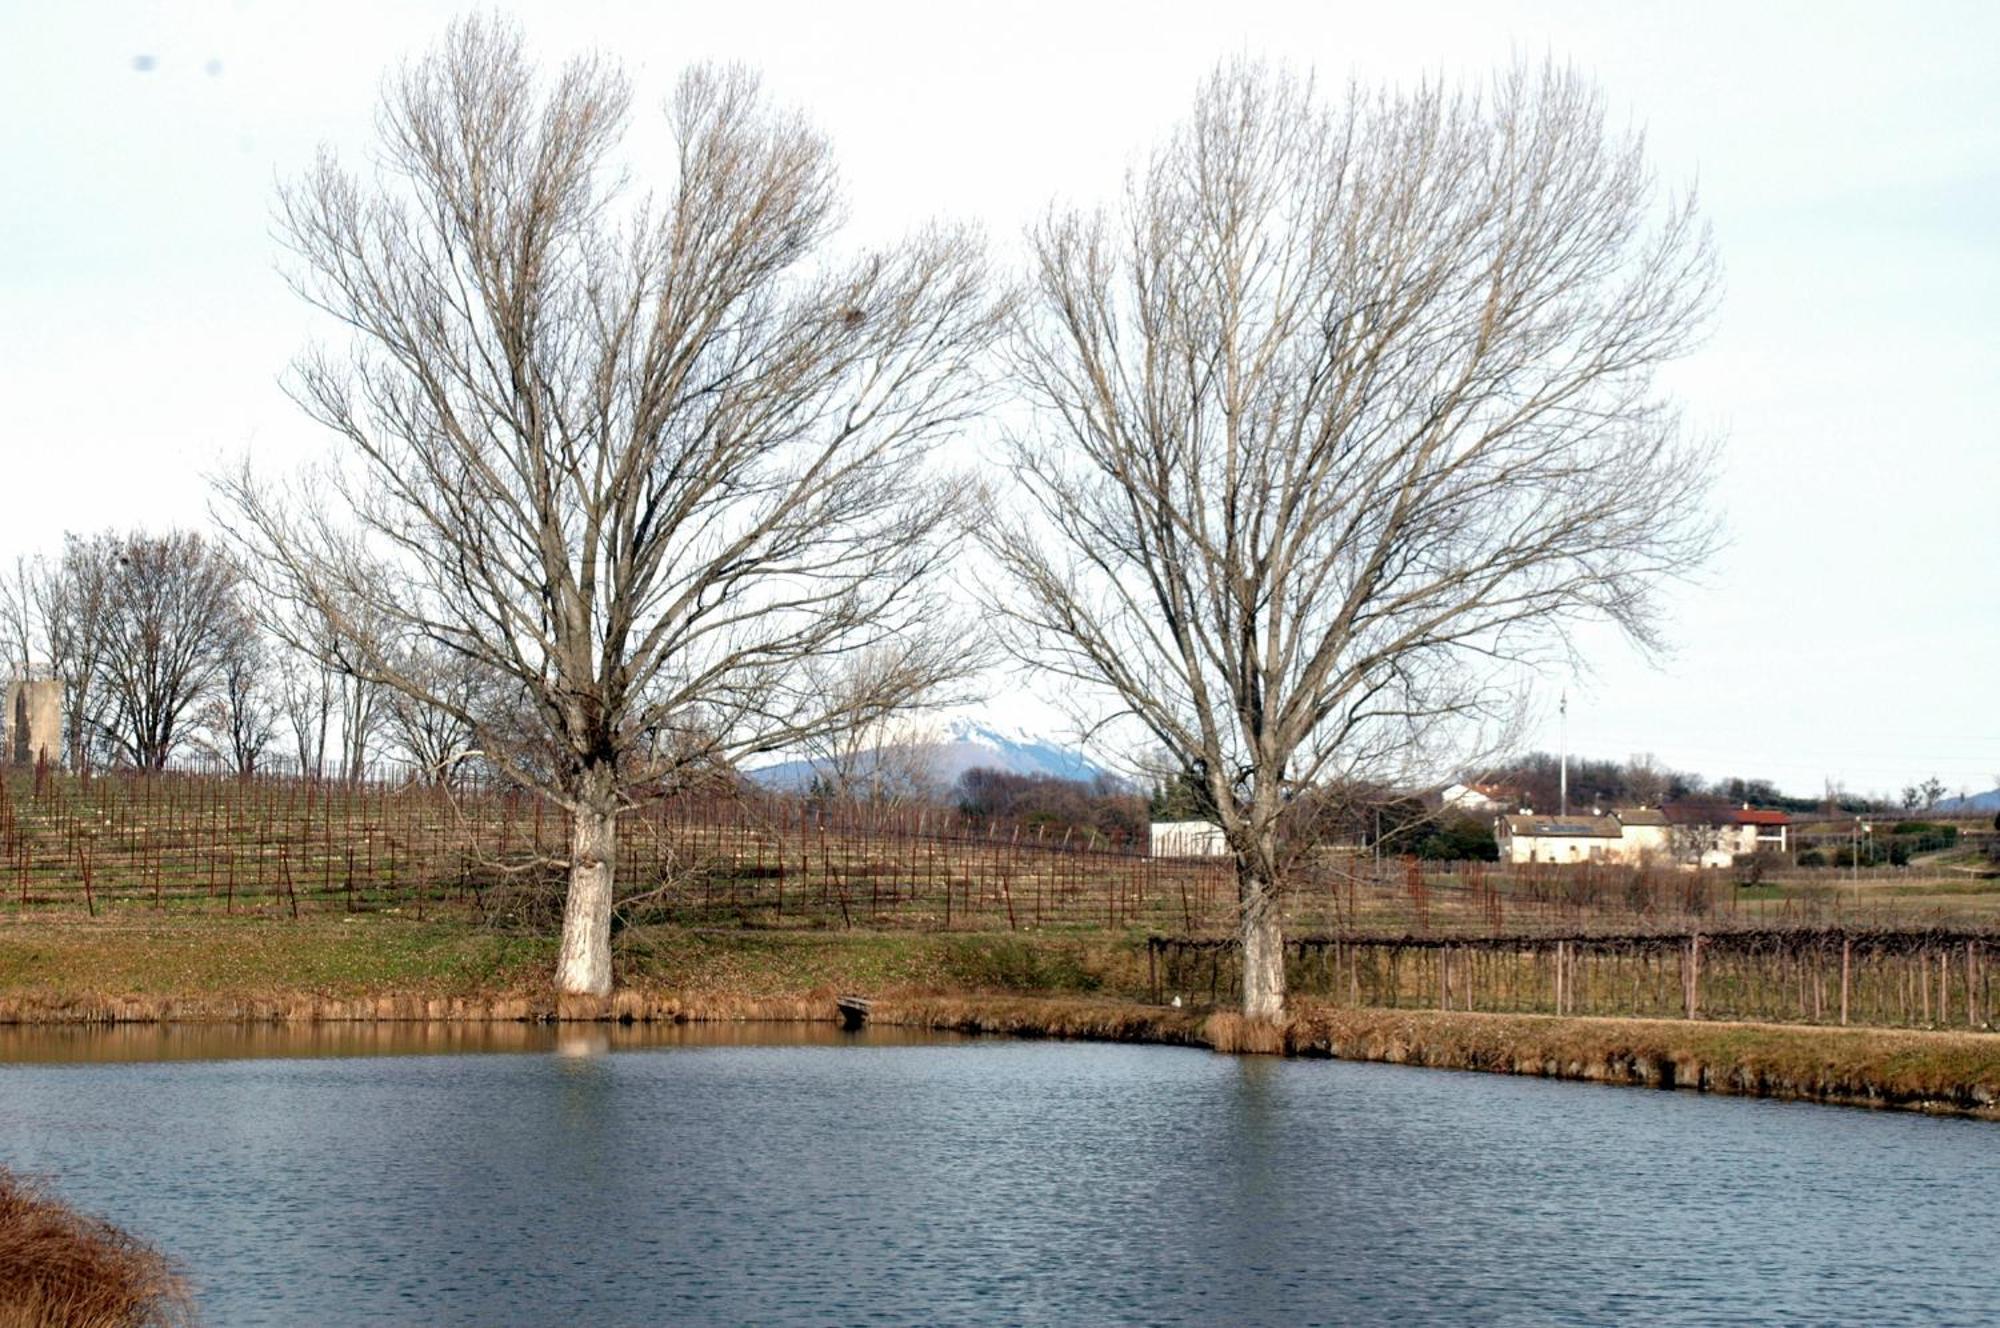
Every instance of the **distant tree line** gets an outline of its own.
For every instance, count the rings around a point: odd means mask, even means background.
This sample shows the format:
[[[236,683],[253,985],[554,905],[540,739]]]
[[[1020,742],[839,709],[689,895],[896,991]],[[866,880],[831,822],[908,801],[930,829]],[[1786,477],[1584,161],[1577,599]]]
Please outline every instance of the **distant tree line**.
[[[379,687],[353,670],[350,645],[319,622],[302,626],[260,595],[234,553],[200,532],[107,531],[66,535],[60,554],[19,557],[0,585],[0,674],[53,679],[62,689],[61,759],[72,769],[160,768],[202,757],[243,775],[273,770],[354,779],[387,762],[446,778],[466,754],[470,733],[446,712]],[[440,658],[430,662],[440,688],[474,690],[478,680]]]
[[[977,767],[962,772],[954,787],[956,805],[966,814],[1038,827],[1085,847],[1145,846],[1150,832],[1148,799],[1134,792],[1122,781],[1103,774],[1087,781]]]

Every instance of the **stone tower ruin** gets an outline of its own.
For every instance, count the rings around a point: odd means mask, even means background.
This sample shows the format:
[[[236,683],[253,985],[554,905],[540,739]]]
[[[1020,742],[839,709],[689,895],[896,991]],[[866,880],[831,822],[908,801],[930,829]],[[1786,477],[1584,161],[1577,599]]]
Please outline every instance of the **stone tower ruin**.
[[[34,765],[45,759],[53,764],[61,761],[62,754],[61,710],[62,690],[60,681],[27,679],[9,683],[6,690],[4,719],[5,743],[0,759],[15,765]]]

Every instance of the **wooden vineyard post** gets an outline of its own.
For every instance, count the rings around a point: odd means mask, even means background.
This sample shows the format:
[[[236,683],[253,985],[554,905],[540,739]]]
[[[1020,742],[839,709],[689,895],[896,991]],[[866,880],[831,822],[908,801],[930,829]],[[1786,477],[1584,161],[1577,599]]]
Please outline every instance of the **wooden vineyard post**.
[[[1554,983],[1555,1013],[1560,1016],[1565,1013],[1565,976],[1567,951],[1565,942],[1559,939],[1556,946]]]
[[[1976,1027],[1978,1023],[1975,1010],[1976,994],[1976,974],[1975,941],[1967,940],[1965,944],[1965,958],[1966,962],[1965,985],[1967,1021],[1969,1028]]]
[[[1938,1022],[1940,1027],[1948,1026],[1949,982],[1950,955],[1947,948],[1940,947],[1939,959]]]
[[[1690,937],[1687,950],[1686,999],[1686,1018],[1690,1020],[1697,1018],[1699,1010],[1699,971],[1701,938],[1698,932]]]
[[[1842,950],[1840,1000],[1840,1024],[1845,1027],[1849,1022],[1851,982],[1852,940],[1844,936]]]

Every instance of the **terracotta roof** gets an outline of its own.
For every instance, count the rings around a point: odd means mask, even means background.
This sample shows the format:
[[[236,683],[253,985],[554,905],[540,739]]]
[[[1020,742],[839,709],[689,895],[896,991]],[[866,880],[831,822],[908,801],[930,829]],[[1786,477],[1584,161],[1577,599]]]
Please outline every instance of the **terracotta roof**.
[[[1668,822],[1679,825],[1789,825],[1792,819],[1782,811],[1746,808],[1721,800],[1701,800],[1666,804],[1662,809]]]
[[[1665,816],[1659,809],[1647,808],[1634,808],[1630,809],[1617,809],[1612,813],[1621,824],[1629,826],[1664,826],[1668,823]]]

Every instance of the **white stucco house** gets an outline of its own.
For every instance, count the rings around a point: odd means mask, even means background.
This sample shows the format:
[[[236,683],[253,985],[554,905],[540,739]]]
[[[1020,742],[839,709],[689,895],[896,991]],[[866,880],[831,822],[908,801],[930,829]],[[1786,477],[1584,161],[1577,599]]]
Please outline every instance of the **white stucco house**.
[[[1156,822],[1151,824],[1150,851],[1152,857],[1222,857],[1230,854],[1225,834],[1220,826],[1205,820],[1194,821]]]
[[[1601,814],[1543,815],[1524,813],[1497,817],[1496,834],[1501,861],[1511,863],[1572,863],[1625,861],[1622,826],[1615,817]]]

